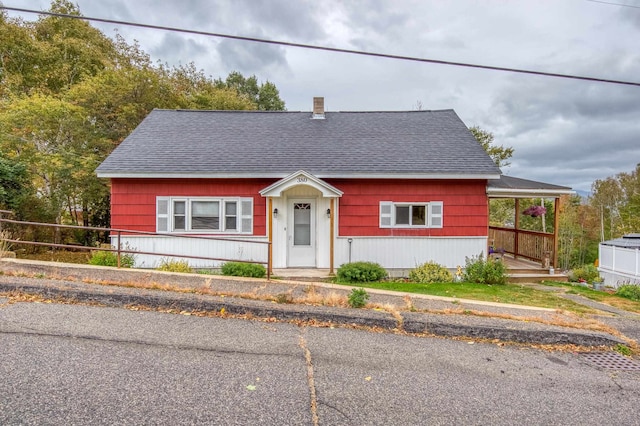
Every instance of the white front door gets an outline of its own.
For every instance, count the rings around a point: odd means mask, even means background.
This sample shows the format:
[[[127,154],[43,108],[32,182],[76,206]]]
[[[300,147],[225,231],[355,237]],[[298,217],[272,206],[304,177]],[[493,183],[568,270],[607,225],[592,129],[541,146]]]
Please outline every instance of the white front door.
[[[316,240],[315,229],[316,227],[315,200],[309,199],[294,199],[289,201],[289,216],[288,234],[289,258],[288,267],[316,267]]]

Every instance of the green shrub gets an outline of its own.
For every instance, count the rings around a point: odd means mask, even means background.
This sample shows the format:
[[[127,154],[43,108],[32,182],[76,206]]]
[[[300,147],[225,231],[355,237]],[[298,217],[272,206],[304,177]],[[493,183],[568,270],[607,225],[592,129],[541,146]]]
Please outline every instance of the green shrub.
[[[248,263],[238,262],[228,262],[222,265],[221,270],[222,275],[229,276],[236,276],[247,277],[262,278],[266,276],[266,269],[263,265],[259,264]]]
[[[479,256],[465,257],[466,264],[463,279],[468,282],[487,284],[506,284],[507,280],[506,265],[500,260],[495,260],[491,259],[485,260],[482,252]]]
[[[111,266],[116,267],[118,266],[117,257],[117,253],[108,251],[93,251],[89,260],[89,264],[99,266]],[[135,256],[130,253],[122,253],[120,256],[121,267],[128,268],[132,268],[135,263]]]
[[[357,282],[368,282],[379,281],[387,276],[386,270],[379,264],[372,262],[354,262],[341,265],[337,272],[337,277],[339,281],[348,283]]]
[[[431,283],[440,282],[438,283],[453,282],[453,277],[451,272],[444,267],[434,262],[429,261],[409,271],[409,279],[414,282],[421,283]]]
[[[625,284],[621,286],[616,290],[616,295],[630,299],[636,301],[640,301],[640,285],[636,284]]]
[[[193,270],[187,261],[183,260],[170,259],[166,259],[162,258],[160,264],[156,269],[161,271],[183,273],[192,273]]]
[[[357,288],[359,289],[354,288],[349,295],[348,299],[348,303],[351,307],[356,308],[361,308],[365,306],[370,296],[363,288]]]
[[[569,275],[569,280],[573,282],[583,281],[588,282],[593,282],[599,280],[599,273],[596,267],[592,264],[586,264],[579,268],[573,269]]]
[[[627,346],[623,344],[618,343],[613,349],[622,355],[629,357],[633,355],[633,353],[632,349]]]

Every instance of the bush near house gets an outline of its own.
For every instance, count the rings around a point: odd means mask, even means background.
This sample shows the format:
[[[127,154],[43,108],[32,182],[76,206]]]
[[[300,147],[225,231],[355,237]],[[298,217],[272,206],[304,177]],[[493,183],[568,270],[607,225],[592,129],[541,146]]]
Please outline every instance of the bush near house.
[[[441,265],[430,261],[416,267],[409,272],[409,279],[414,282],[421,283],[432,283],[439,282],[444,283],[453,281],[453,277],[450,271]]]
[[[640,285],[636,284],[625,284],[621,286],[616,290],[616,295],[632,300],[636,301],[640,301]]]
[[[89,264],[97,266],[109,266],[116,267],[118,266],[117,255],[115,252],[103,251],[93,251],[88,262]],[[128,268],[132,268],[135,263],[135,255],[128,253],[122,253],[120,257],[120,261],[121,267]]]
[[[262,278],[266,276],[266,269],[263,265],[259,264],[246,263],[238,262],[228,262],[222,265],[221,270],[222,275],[229,276],[236,276],[247,277]]]
[[[573,282],[580,282],[578,281],[587,282],[593,282],[599,279],[599,273],[595,265],[591,264],[586,264],[579,268],[574,269],[570,272],[569,276],[569,280]]]
[[[193,271],[188,262],[184,260],[166,259],[162,258],[160,264],[156,269],[160,271],[172,272],[183,273],[192,273]]]
[[[474,283],[489,284],[507,284],[507,279],[506,266],[501,260],[485,259],[482,253],[481,255],[470,257],[472,258],[466,257],[464,262],[466,262],[463,280]]]
[[[355,282],[368,282],[379,281],[387,276],[387,271],[382,266],[377,263],[371,262],[352,262],[341,265],[337,272],[337,277],[340,282],[352,283]]]

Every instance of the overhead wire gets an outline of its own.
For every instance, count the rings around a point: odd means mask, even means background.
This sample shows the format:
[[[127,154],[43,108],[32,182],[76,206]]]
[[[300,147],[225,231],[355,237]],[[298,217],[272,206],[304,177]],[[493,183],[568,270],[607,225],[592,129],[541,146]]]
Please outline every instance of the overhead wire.
[[[585,0],[587,1],[595,3],[605,4],[608,5],[624,7],[635,8],[640,9],[640,6],[625,4],[610,2],[603,1],[599,0]]]
[[[0,10],[3,10],[82,20],[150,29],[198,35],[282,46],[316,50],[398,60],[481,69],[541,76],[561,78],[640,87],[640,82],[636,82],[603,78],[523,69],[442,60],[373,52],[291,42],[244,36],[185,29],[165,26],[139,23],[109,19],[34,10],[0,5]]]

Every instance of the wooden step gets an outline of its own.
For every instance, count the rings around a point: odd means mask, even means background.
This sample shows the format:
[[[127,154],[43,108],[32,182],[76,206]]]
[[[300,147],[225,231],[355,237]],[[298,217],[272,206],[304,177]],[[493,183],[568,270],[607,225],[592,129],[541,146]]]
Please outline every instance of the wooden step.
[[[546,271],[543,273],[508,273],[508,283],[539,283],[545,281],[568,282],[568,276],[563,274],[555,274],[551,275]]]

